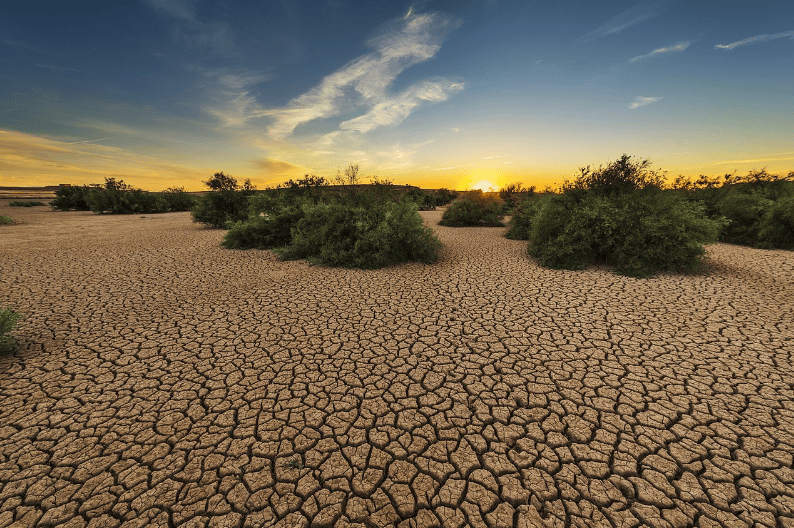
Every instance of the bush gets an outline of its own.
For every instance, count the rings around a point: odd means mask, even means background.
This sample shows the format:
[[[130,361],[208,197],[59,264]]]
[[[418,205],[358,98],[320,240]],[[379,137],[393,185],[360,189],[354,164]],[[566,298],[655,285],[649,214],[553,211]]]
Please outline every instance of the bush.
[[[6,309],[0,308],[0,355],[4,355],[12,352],[16,349],[17,343],[16,339],[7,334],[14,328],[22,315],[10,309]]]
[[[283,260],[306,259],[313,263],[352,268],[372,269],[408,261],[431,263],[437,259],[440,243],[431,230],[425,227],[415,205],[410,202],[386,204],[382,206],[364,206],[338,202],[329,204],[307,205],[303,207],[304,215],[292,231],[291,245],[276,251]]]
[[[454,200],[458,197],[458,193],[456,191],[452,191],[446,188],[441,188],[435,191],[436,206],[442,206],[450,204]]]
[[[200,197],[197,204],[192,212],[192,221],[218,228],[226,228],[228,224],[246,220],[248,216],[249,197],[254,193],[250,191],[221,190],[209,192]]]
[[[794,250],[794,196],[789,196],[778,200],[771,205],[766,212],[759,226],[759,247],[767,249],[781,249]]]
[[[262,194],[251,198],[249,207],[250,215],[248,219],[230,224],[229,229],[224,238],[222,245],[227,248],[234,249],[269,249],[288,245],[291,241],[291,230],[304,215],[303,205],[310,203],[308,199],[304,200],[297,200],[291,196],[280,196],[272,197]]]
[[[124,214],[147,214],[168,212],[169,208],[168,202],[161,193],[154,193],[138,189],[120,190],[113,188],[106,189],[92,189],[88,194],[86,200],[91,211],[95,213]]]
[[[405,195],[405,200],[415,203],[420,211],[435,210],[437,201],[435,194],[424,191],[420,189],[412,189],[407,193]]]
[[[471,191],[465,195],[456,199],[443,214],[439,225],[452,227],[473,226],[503,226],[501,220],[503,216],[502,211],[503,203],[497,196],[486,195],[481,191]]]
[[[758,243],[761,222],[766,212],[774,202],[757,193],[744,193],[735,191],[729,193],[717,204],[719,213],[730,221],[723,230],[721,240],[726,242],[747,245],[754,245]]]
[[[661,189],[664,184],[663,175],[658,171],[651,169],[650,160],[631,161],[633,157],[623,154],[620,158],[604,167],[600,167],[596,170],[591,170],[589,166],[580,169],[580,174],[573,183],[566,181],[563,185],[563,192],[573,195],[584,192],[602,196],[615,196],[633,191],[652,188]]]
[[[705,252],[702,244],[716,242],[722,222],[706,218],[702,205],[690,202],[674,195],[650,191],[634,191],[610,196],[606,193],[554,197],[533,219],[529,250],[544,266],[566,269],[581,269],[593,263],[602,262],[615,266],[617,273],[635,277],[648,277],[659,271],[688,271],[696,268]]]
[[[43,206],[47,205],[43,202],[37,201],[13,201],[9,203],[9,206],[18,207],[24,207]]]
[[[196,204],[196,200],[193,196],[186,192],[183,187],[179,188],[174,187],[166,190],[161,193],[162,197],[166,202],[170,211],[175,212],[190,211]]]
[[[88,211],[90,208],[86,200],[91,190],[102,187],[98,185],[94,184],[91,186],[60,186],[55,192],[56,198],[49,203],[55,209],[64,211],[71,210],[79,210]]]
[[[529,240],[533,223],[535,219],[544,206],[548,203],[549,199],[546,195],[541,196],[531,195],[516,205],[513,215],[508,225],[509,229],[505,235],[506,238],[517,240]]]
[[[13,218],[9,216],[4,215],[0,215],[0,225],[7,225],[14,224],[15,222]]]

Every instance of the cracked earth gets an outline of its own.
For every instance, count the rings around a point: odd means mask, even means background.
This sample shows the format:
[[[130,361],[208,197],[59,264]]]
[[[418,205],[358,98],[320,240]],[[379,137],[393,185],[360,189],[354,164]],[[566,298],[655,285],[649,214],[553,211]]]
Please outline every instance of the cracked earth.
[[[664,275],[647,281],[621,277],[602,267],[577,272],[542,269],[526,255],[526,243],[504,239],[502,228],[445,228],[437,225],[441,211],[421,213],[445,245],[437,265],[408,264],[375,271],[334,269],[278,260],[268,251],[230,251],[219,247],[224,232],[194,225],[186,212],[147,216],[111,216],[4,207],[0,211],[21,220],[19,225],[0,227],[0,304],[26,314],[14,334],[24,343],[16,355],[0,358],[0,526],[128,527],[145,526],[301,527],[306,526],[511,526],[794,527],[794,253],[718,244],[708,248],[710,274]]]

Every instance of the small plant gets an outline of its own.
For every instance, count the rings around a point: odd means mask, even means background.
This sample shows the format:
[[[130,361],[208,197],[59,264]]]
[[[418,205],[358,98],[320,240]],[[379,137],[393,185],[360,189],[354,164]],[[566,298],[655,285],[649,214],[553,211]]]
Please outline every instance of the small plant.
[[[47,205],[43,202],[37,201],[13,201],[9,203],[9,206],[16,207],[26,207],[43,206]]]
[[[456,199],[443,214],[439,225],[453,227],[474,226],[499,227],[503,226],[501,220],[503,216],[503,203],[500,198],[492,195],[486,195],[481,190],[476,190]]]
[[[285,464],[285,466],[294,469],[303,469],[304,467],[303,463],[298,459],[296,458],[290,458]]]
[[[4,355],[13,352],[17,346],[17,341],[12,336],[7,335],[16,325],[22,316],[18,313],[10,309],[6,309],[0,308],[0,355]]]
[[[12,217],[4,215],[0,215],[0,225],[8,225],[13,224],[16,222],[15,221]]]

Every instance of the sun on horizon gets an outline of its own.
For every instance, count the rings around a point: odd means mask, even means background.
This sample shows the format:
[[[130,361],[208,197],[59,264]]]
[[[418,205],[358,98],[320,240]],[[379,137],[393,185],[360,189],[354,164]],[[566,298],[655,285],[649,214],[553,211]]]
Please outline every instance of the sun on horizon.
[[[488,180],[481,180],[475,184],[470,188],[473,190],[480,190],[484,192],[492,192],[496,190],[496,186]]]

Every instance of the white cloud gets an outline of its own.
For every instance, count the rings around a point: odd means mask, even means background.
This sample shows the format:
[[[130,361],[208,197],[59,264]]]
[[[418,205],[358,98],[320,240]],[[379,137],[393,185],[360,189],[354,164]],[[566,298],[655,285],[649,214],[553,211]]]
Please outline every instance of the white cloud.
[[[659,15],[671,2],[670,0],[644,0],[625,10],[607,21],[591,32],[583,36],[580,40],[586,42],[607,36],[621,31],[627,28]]]
[[[639,96],[635,97],[634,101],[629,105],[628,109],[634,109],[651,104],[658,101],[662,99],[661,97],[647,97]]]
[[[629,62],[635,62],[639,60],[645,59],[656,55],[669,53],[674,52],[678,52],[686,50],[690,45],[689,41],[672,46],[664,47],[656,49],[651,52],[647,54],[637,56],[629,60]]]
[[[463,89],[463,84],[446,80],[426,81],[415,84],[394,97],[388,98],[378,103],[367,113],[358,117],[341,123],[340,128],[344,130],[354,130],[361,133],[365,133],[375,128],[389,125],[394,126],[402,122],[422,101],[433,102],[445,101],[451,95]]]
[[[740,46],[784,38],[794,39],[794,30],[791,31],[781,32],[773,34],[763,34],[757,35],[727,44],[719,44],[715,45],[715,49],[722,49],[728,51]]]
[[[411,87],[398,96],[390,99],[387,89],[401,72],[413,65],[426,61],[437,54],[446,35],[459,26],[459,21],[437,14],[410,14],[406,17],[391,22],[386,31],[367,42],[375,50],[361,56],[324,78],[318,86],[290,101],[288,108],[273,111],[275,119],[269,130],[271,137],[282,139],[292,134],[297,126],[316,119],[332,117],[340,114],[342,110],[361,105],[369,106],[373,110],[359,120],[347,120],[348,129],[371,129],[382,124],[393,124],[402,121],[416,105],[411,106],[409,100],[400,100],[401,96],[411,98],[412,89],[416,98],[427,100],[442,97],[441,92],[434,96],[432,87],[424,83]]]

